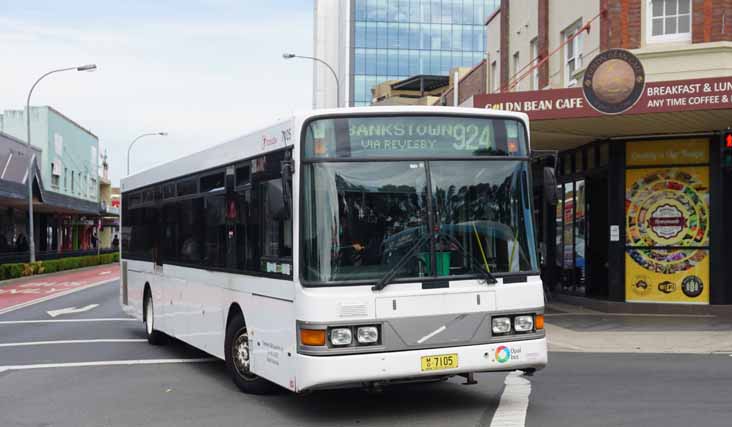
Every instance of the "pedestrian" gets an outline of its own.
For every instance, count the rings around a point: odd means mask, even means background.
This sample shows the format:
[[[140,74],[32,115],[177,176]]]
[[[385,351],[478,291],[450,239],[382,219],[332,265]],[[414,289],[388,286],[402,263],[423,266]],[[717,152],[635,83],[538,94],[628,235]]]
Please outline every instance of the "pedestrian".
[[[119,247],[119,239],[117,234],[115,234],[112,241],[112,246],[116,251]]]
[[[93,232],[91,236],[91,245],[93,249],[96,249],[97,245],[97,236],[95,232]]]
[[[29,247],[27,239],[24,234],[20,234],[17,239],[16,242],[16,251],[19,252],[24,252],[29,250]]]

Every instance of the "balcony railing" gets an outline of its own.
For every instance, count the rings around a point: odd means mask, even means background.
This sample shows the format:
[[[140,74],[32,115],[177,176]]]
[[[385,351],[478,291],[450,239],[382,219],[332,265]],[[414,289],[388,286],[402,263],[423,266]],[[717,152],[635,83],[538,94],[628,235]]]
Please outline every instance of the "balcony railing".
[[[107,205],[107,203],[105,202],[101,202],[100,205],[100,212],[103,214],[108,214],[117,215],[117,217],[120,213],[120,208],[115,206]]]

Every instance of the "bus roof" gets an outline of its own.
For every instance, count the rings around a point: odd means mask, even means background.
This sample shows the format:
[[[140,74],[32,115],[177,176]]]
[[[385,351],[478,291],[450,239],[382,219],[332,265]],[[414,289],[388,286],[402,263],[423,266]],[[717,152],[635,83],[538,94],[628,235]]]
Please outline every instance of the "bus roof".
[[[470,115],[489,117],[514,118],[524,122],[528,133],[528,117],[525,113],[473,108],[432,106],[374,106],[370,107],[361,107],[315,110],[282,120],[268,127],[254,131],[234,139],[177,159],[169,161],[121,179],[121,192],[128,191],[229,164],[238,160],[248,158],[296,144],[299,139],[299,133],[303,123],[315,118],[349,115],[368,115],[413,114]]]

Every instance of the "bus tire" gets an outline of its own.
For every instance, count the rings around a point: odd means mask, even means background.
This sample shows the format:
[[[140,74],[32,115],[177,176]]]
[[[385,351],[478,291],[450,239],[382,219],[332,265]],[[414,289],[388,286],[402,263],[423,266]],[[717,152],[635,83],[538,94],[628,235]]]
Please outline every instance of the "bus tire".
[[[145,292],[144,305],[144,318],[145,330],[148,343],[152,345],[159,345],[163,344],[164,338],[163,333],[155,329],[154,320],[154,306],[151,293],[148,288]]]
[[[274,392],[276,388],[274,384],[254,374],[249,371],[250,352],[248,336],[245,321],[241,315],[237,314],[232,318],[227,326],[227,330],[225,344],[225,355],[226,365],[232,377],[233,381],[242,392],[249,394],[269,394]]]

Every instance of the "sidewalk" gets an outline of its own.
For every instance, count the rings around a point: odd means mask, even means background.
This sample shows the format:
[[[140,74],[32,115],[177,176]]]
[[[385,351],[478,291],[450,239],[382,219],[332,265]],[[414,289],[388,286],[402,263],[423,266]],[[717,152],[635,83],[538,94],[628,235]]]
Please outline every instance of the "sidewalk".
[[[4,313],[38,302],[114,280],[119,279],[119,263],[113,263],[99,266],[42,275],[32,276],[0,282],[0,315]]]
[[[722,353],[732,353],[732,319],[711,314],[659,314],[609,313],[592,310],[585,307],[559,303],[552,303],[547,306],[546,321],[546,328],[550,351],[565,351],[623,353],[694,353],[699,354]]]

